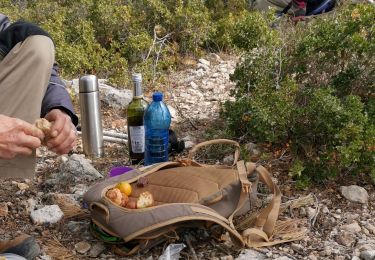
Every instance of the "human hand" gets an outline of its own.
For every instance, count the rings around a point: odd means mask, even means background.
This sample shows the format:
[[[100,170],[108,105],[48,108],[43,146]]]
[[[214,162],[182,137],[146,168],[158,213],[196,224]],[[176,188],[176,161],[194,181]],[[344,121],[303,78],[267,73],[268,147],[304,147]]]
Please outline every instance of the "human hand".
[[[70,117],[60,109],[52,109],[45,117],[48,121],[53,122],[49,138],[47,140],[47,147],[58,154],[66,154],[74,147],[77,136],[76,129],[72,122]]]
[[[20,119],[10,117],[2,115],[0,115],[0,159],[12,159],[16,157],[16,155],[32,155],[32,150],[41,146],[41,141],[44,137],[44,133],[33,125],[26,122]]]
[[[293,21],[295,25],[299,22],[306,21],[306,16],[295,16],[297,17],[293,17],[292,20]]]

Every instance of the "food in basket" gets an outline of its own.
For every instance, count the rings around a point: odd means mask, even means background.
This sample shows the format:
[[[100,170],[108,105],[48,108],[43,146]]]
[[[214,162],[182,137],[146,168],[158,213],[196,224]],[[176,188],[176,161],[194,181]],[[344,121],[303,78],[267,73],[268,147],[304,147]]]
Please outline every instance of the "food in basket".
[[[120,191],[128,196],[130,196],[132,191],[132,189],[131,185],[127,182],[124,181],[119,183],[116,186]]]
[[[150,207],[154,204],[154,200],[152,194],[150,192],[146,191],[146,192],[141,193],[138,199],[137,200],[137,207],[138,209]]]
[[[148,183],[148,179],[145,177],[140,177],[137,182],[137,187],[141,188],[145,187]]]
[[[111,188],[113,189],[109,189],[106,193],[106,197],[107,197],[113,202],[117,205],[121,205],[123,201],[123,196],[121,192],[118,188]]]
[[[127,204],[129,200],[129,198],[125,193],[121,193],[122,195],[121,205],[119,206],[126,207]]]
[[[129,198],[129,200],[126,206],[126,208],[132,209],[136,209],[137,207],[137,199],[135,198]]]
[[[138,199],[130,197],[124,193],[121,192],[120,189],[116,188],[110,188],[106,193],[106,197],[110,199],[113,203],[122,207],[125,207],[129,209],[137,209],[146,208],[152,206],[153,206],[154,202],[153,195],[149,192],[145,192],[141,193]]]

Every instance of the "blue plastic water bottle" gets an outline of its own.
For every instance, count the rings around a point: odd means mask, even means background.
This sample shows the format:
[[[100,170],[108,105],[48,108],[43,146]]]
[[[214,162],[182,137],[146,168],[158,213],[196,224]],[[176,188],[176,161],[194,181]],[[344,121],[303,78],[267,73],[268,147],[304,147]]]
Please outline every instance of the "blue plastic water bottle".
[[[155,92],[153,95],[153,100],[146,110],[144,115],[145,137],[145,152],[144,165],[150,165],[155,163],[168,161],[168,152],[169,130],[170,125],[171,121],[171,116],[169,111],[167,107],[163,101],[163,94],[160,92]]]

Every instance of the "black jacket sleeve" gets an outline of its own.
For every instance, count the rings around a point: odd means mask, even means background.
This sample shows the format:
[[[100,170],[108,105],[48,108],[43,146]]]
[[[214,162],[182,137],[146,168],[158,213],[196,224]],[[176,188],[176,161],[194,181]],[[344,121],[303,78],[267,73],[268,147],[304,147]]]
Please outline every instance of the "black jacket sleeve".
[[[4,58],[8,54],[13,47],[20,42],[24,41],[28,37],[34,35],[42,35],[50,37],[48,33],[36,25],[34,24],[22,21],[18,21],[8,26],[5,30],[0,32],[0,53]]]
[[[51,75],[50,79],[42,104],[41,117],[43,117],[51,110],[56,108],[62,110],[70,116],[74,125],[77,126],[78,122],[78,117],[75,115],[74,110],[69,94],[66,89],[64,82],[60,78],[58,74],[58,67],[55,62],[51,71]]]

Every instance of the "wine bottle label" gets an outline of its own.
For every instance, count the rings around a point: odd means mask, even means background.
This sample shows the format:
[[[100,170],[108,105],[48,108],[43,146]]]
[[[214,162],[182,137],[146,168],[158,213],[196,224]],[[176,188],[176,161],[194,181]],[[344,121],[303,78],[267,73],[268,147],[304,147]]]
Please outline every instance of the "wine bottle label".
[[[144,153],[145,147],[145,131],[144,126],[129,126],[130,136],[131,142],[131,146],[133,153]]]

